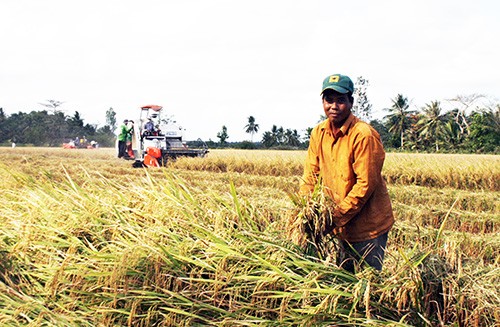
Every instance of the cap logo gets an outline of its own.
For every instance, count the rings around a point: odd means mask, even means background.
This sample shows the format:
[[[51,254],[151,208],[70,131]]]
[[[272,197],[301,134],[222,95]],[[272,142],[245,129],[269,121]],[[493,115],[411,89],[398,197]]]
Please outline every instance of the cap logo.
[[[330,76],[329,79],[329,83],[337,83],[339,80],[339,76],[337,75],[332,75],[334,76]]]

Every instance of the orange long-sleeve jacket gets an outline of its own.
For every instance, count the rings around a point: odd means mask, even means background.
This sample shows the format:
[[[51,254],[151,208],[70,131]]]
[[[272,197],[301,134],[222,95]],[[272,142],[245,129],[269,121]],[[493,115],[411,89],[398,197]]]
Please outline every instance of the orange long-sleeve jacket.
[[[324,192],[333,199],[337,206],[337,214],[332,218],[336,227],[335,231],[340,238],[350,242],[358,242],[373,239],[390,230],[394,222],[394,218],[390,199],[385,182],[381,173],[385,157],[385,152],[379,134],[368,124],[360,120],[351,113],[342,126],[335,135],[332,130],[328,119],[317,125],[311,133],[309,146],[302,179],[300,185],[300,192],[305,195],[311,193],[320,176]]]

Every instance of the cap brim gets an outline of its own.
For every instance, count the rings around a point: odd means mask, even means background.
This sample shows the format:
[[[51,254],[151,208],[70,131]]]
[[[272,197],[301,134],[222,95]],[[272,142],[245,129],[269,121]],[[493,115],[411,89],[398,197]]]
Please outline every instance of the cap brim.
[[[340,93],[345,94],[349,92],[349,90],[342,87],[336,86],[330,86],[325,88],[321,91],[320,95],[321,93],[322,95],[324,91],[328,89],[331,89],[335,91]]]

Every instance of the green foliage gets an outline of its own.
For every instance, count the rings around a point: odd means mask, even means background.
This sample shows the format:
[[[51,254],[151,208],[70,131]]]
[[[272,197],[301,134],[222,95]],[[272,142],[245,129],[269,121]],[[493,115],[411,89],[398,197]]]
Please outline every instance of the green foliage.
[[[296,130],[288,129],[285,130],[281,125],[279,128],[275,125],[273,125],[271,131],[264,132],[262,142],[263,146],[267,148],[292,147],[298,148],[303,144],[300,140],[300,136]]]
[[[110,107],[106,112],[106,126],[108,126],[111,131],[113,131],[117,128],[116,121],[116,113],[112,107]]]
[[[31,144],[37,146],[60,146],[65,143],[78,137],[84,137],[88,140],[94,140],[102,146],[113,146],[115,137],[112,129],[106,126],[96,130],[95,126],[89,124],[85,124],[77,110],[72,117],[65,116],[62,111],[56,110],[50,113],[45,110],[39,111],[32,111],[29,113],[18,112],[6,117],[2,111],[0,117],[0,143],[4,143],[13,141],[19,144]]]
[[[238,148],[243,149],[257,149],[258,147],[257,145],[252,142],[248,141],[244,141],[239,144]]]
[[[467,140],[473,150],[477,152],[500,152],[500,105],[497,105],[496,109],[485,110],[478,112],[473,112],[471,115],[470,134]]]
[[[406,96],[399,94],[392,101],[392,107],[385,109],[388,113],[382,120],[373,120],[369,123],[378,131],[387,150],[396,149],[404,151],[471,153],[500,153],[500,105],[498,104],[490,108],[478,108],[467,116],[466,111],[483,95],[459,96],[450,100],[462,106],[444,113],[439,101],[433,101],[421,108],[421,113],[410,109],[410,102]],[[42,104],[50,110],[14,113],[8,117],[0,107],[0,145],[13,141],[19,145],[27,144],[38,146],[58,146],[76,137],[84,137],[88,140],[94,140],[104,147],[113,147],[115,138],[114,131],[116,127],[116,112],[110,107],[106,112],[106,126],[100,127],[86,124],[78,111],[72,116],[65,116],[59,108],[63,102],[47,99],[48,103]],[[306,149],[312,127],[306,127],[304,139],[297,130],[275,125],[268,131],[264,131],[261,141],[251,145],[246,142],[227,142],[229,136],[225,124],[217,135],[219,142],[207,141],[209,148],[221,148],[228,147],[246,149],[262,148],[273,149]],[[367,119],[372,109],[366,95],[368,81],[359,76],[357,91],[356,114]],[[253,116],[249,116],[245,131],[252,136],[260,129]],[[326,118],[323,114],[320,121]]]
[[[250,133],[251,135],[252,140],[251,140],[253,143],[253,136],[259,129],[259,124],[257,124],[255,123],[255,119],[253,116],[249,116],[248,119],[248,123],[245,127],[245,131],[246,133]]]
[[[390,132],[389,132],[387,127],[381,121],[377,120],[372,120],[371,122],[370,120],[370,125],[378,132],[381,138],[384,147],[389,148],[394,148],[398,146],[397,139],[396,140]]]
[[[393,106],[387,110],[391,113],[385,117],[381,126],[379,121],[372,121],[372,124],[380,134],[387,148],[398,148],[403,150],[433,152],[500,153],[500,117],[498,104],[493,108],[485,108],[474,111],[470,115],[466,115],[465,110],[455,109],[443,113],[439,101],[433,101],[423,107],[421,112],[410,111],[407,98],[399,94],[393,101]],[[466,108],[470,106],[469,102],[476,100],[477,96],[459,97],[461,99],[473,99],[468,102]]]
[[[217,133],[217,138],[219,138],[221,144],[227,143],[226,142],[226,141],[229,137],[228,133],[227,132],[227,128],[224,124],[221,131]]]
[[[434,101],[427,105],[423,109],[423,114],[419,118],[416,124],[417,131],[420,137],[420,141],[424,142],[428,145],[435,145],[436,152],[440,151],[439,150],[439,144],[443,141],[446,130],[445,128],[446,124],[446,118],[443,114],[442,116],[440,104],[438,101]]]
[[[393,103],[391,107],[386,109],[389,113],[389,115],[385,116],[386,125],[388,128],[389,132],[400,137],[400,142],[399,144],[400,148],[404,148],[404,136],[406,131],[411,125],[411,117],[414,112],[415,111],[409,110],[409,103],[408,98],[402,95],[403,94],[398,94],[392,101]]]

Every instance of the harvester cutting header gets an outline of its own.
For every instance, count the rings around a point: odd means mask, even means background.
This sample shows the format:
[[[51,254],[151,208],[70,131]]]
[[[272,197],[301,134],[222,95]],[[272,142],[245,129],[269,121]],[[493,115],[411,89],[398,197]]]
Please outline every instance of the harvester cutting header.
[[[141,107],[140,118],[135,122],[132,137],[132,148],[135,159],[134,167],[143,167],[141,166],[156,167],[165,166],[168,160],[183,156],[194,157],[203,157],[208,153],[208,149],[204,141],[198,140],[199,147],[195,148],[189,148],[183,140],[183,129],[168,117],[162,117],[163,107],[156,105],[147,105]]]

